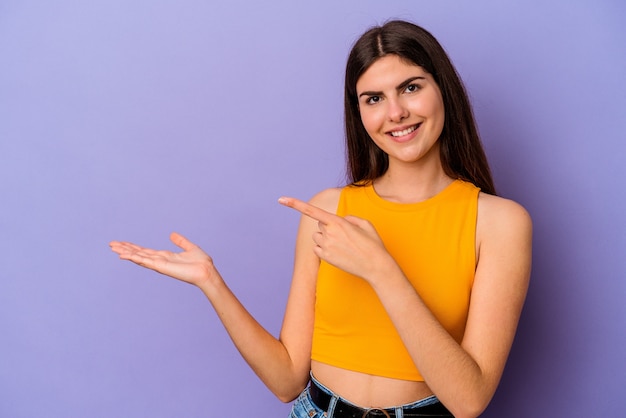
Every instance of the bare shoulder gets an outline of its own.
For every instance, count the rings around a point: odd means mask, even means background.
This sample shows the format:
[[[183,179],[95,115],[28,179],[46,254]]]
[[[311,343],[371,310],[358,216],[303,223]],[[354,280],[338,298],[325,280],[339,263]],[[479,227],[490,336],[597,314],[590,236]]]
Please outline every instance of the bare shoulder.
[[[312,197],[308,202],[306,210],[310,211],[316,208],[328,213],[332,214],[336,214],[341,193],[342,188],[330,188],[321,191]],[[294,206],[298,200],[296,198],[292,203],[286,205],[292,207],[301,212],[300,223],[297,248],[308,248],[304,253],[309,253],[313,243],[310,236],[318,230],[318,222],[310,215],[306,215],[302,208],[295,208]],[[315,208],[311,208],[313,205]]]
[[[478,209],[477,232],[484,236],[493,234],[506,233],[510,234],[516,232],[524,235],[532,233],[532,221],[530,215],[524,207],[515,201],[500,197],[480,192],[478,200]]]
[[[336,213],[342,189],[343,188],[328,188],[318,193],[310,199],[309,203],[326,211],[332,213]]]
[[[478,200],[478,212],[476,230],[477,258],[482,261],[492,257],[507,259],[511,262],[516,259],[525,264],[529,264],[532,252],[532,221],[530,215],[523,206],[512,200],[484,193],[480,193]]]

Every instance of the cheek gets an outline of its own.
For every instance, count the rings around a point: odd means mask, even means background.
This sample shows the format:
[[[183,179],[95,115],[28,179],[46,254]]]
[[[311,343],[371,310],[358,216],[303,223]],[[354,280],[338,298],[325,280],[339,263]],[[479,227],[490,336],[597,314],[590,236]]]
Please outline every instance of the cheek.
[[[444,119],[445,116],[445,112],[443,104],[440,100],[433,100],[429,105],[428,111],[432,118],[437,121],[442,123]]]
[[[378,130],[381,126],[383,121],[381,117],[380,113],[372,109],[368,109],[360,113],[361,121],[366,131],[372,136],[372,133]]]
[[[415,104],[416,106],[412,109],[415,114],[428,118],[433,129],[442,131],[443,127],[445,118],[445,111],[442,100],[438,97],[434,97],[430,100],[425,100]]]
[[[429,92],[429,94],[418,97],[411,101],[409,105],[412,112],[417,115],[421,115],[432,118],[436,118],[441,114],[443,114],[443,102],[441,97],[433,92]]]
[[[444,126],[445,120],[445,109],[442,103],[441,103],[440,107],[437,109],[438,117],[438,128],[440,132],[442,131]]]
[[[432,112],[439,121],[440,122],[442,127],[443,127],[443,123],[445,119],[445,109],[443,101],[441,94],[438,94],[435,100],[433,100],[432,107],[433,107]]]

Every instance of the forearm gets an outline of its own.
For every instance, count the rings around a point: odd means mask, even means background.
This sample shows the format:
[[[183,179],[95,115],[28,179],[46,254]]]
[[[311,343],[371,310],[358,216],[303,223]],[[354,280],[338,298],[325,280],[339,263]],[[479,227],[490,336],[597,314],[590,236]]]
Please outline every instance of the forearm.
[[[387,271],[380,286],[373,285],[382,303],[400,335],[415,364],[431,389],[450,410],[458,417],[477,416],[488,403],[492,396],[497,383],[485,375],[476,361],[443,327],[425,304],[398,267]]]
[[[295,366],[284,344],[263,328],[241,303],[221,278],[210,283],[205,283],[199,286],[211,303],[237,349],[245,360],[264,383],[279,399],[286,402],[292,400],[305,387],[309,375]]]

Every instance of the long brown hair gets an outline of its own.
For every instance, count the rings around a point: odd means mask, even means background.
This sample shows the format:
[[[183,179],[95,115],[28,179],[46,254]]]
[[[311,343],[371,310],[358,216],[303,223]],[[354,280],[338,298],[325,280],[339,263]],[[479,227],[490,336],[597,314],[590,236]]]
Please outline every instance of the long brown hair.
[[[445,111],[445,121],[439,141],[442,166],[448,176],[472,182],[484,192],[491,194],[496,194],[489,166],[478,133],[472,110],[464,85],[443,48],[428,31],[412,23],[396,20],[370,29],[359,38],[351,50],[346,67],[344,96],[347,163],[348,178],[351,183],[356,184],[368,183],[384,174],[388,168],[388,156],[371,140],[362,123],[359,110],[356,84],[361,75],[378,59],[387,55],[396,55],[405,60],[419,66],[432,75],[442,94]]]

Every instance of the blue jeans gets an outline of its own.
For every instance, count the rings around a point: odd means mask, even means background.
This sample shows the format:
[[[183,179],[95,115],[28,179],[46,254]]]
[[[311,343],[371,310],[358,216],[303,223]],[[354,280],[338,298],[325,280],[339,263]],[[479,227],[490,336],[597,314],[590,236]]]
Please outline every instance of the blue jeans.
[[[320,383],[311,375],[311,381],[325,392],[333,396],[332,400],[327,411],[322,410],[312,401],[308,387],[301,393],[294,403],[290,414],[290,418],[333,418],[334,407],[338,399],[348,404],[350,402],[338,396]],[[397,418],[402,418],[405,411],[412,409],[417,409],[421,407],[434,404],[440,401],[433,395],[412,403],[395,407]]]

